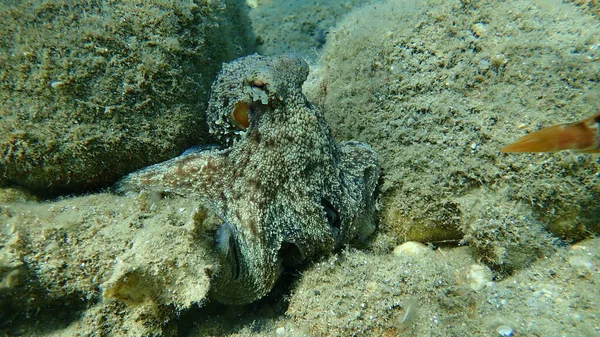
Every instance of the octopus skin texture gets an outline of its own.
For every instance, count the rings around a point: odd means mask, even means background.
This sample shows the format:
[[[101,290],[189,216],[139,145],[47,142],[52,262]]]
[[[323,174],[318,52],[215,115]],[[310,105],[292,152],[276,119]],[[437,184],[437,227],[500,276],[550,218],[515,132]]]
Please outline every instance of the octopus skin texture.
[[[254,54],[224,65],[213,85],[207,116],[210,131],[218,140],[218,146],[192,148],[176,158],[142,169],[123,178],[116,186],[118,192],[148,190],[198,197],[223,220],[223,224],[215,231],[215,251],[220,263],[211,282],[211,299],[227,304],[246,304],[261,298],[271,290],[285,266],[297,266],[333,252],[354,239],[364,239],[375,230],[375,194],[380,173],[376,153],[366,144],[354,141],[335,142],[322,112],[309,102],[302,92],[302,85],[308,75],[309,67],[305,61],[294,55],[267,57]]]

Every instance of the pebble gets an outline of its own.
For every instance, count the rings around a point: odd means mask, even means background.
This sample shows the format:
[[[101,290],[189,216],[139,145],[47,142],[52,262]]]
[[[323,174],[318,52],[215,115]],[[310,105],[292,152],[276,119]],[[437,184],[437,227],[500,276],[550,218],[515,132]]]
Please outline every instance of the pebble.
[[[503,337],[508,337],[513,336],[514,332],[514,330],[509,326],[503,325],[501,325],[497,327],[496,330],[499,335]]]
[[[469,286],[472,290],[477,291],[482,289],[491,282],[492,278],[492,273],[488,267],[480,264],[472,264],[468,269],[467,274],[467,278]]]
[[[419,242],[413,241],[408,241],[394,248],[393,253],[394,255],[399,257],[402,256],[422,256],[433,251],[423,244]]]

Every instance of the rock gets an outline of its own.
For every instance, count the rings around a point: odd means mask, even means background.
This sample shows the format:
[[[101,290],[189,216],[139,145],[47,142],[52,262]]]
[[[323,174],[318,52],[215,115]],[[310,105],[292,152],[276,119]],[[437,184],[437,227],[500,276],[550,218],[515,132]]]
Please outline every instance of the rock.
[[[174,320],[180,312],[205,303],[210,283],[209,277],[214,271],[214,261],[210,248],[213,244],[211,233],[219,223],[214,215],[199,207],[197,200],[176,198],[155,203],[146,194],[136,198],[118,197],[107,193],[73,198],[51,203],[6,204],[0,208],[0,222],[5,225],[0,228],[0,319],[3,323],[2,332],[11,336],[25,329],[34,336],[92,336],[100,334],[115,336],[169,336],[177,329]],[[52,326],[53,334],[48,334],[48,326]]]
[[[384,171],[381,233],[397,238],[393,245],[406,241],[452,243],[473,236],[472,225],[509,226],[515,221],[524,233],[530,217],[535,223],[530,234],[546,232],[571,240],[579,240],[600,231],[597,216],[599,212],[600,181],[592,178],[597,171],[596,159],[592,156],[569,153],[531,155],[499,153],[502,147],[541,125],[550,125],[583,119],[600,106],[598,98],[600,63],[591,61],[600,57],[596,34],[597,18],[582,12],[575,6],[555,1],[543,6],[520,2],[466,1],[452,2],[433,0],[417,2],[389,0],[355,9],[331,31],[316,68],[305,87],[308,98],[323,107],[335,138],[354,139],[371,144],[378,154]],[[479,194],[501,203],[492,213],[501,215],[501,219],[494,218],[482,208],[478,220],[459,198]],[[525,261],[528,254],[534,258],[540,253],[523,252],[519,259]],[[541,237],[525,237],[520,240],[538,241]],[[515,260],[510,270],[523,263]],[[502,215],[498,207],[507,209]],[[502,256],[499,251],[491,255]]]
[[[0,95],[0,184],[15,184],[45,194],[80,192],[109,185],[128,172],[176,155],[192,145],[206,141],[205,112],[210,86],[222,63],[250,51],[252,38],[243,0],[189,1],[164,2],[156,0],[143,2],[128,0],[105,2],[87,1],[74,4],[31,1],[2,3],[0,7],[0,19],[4,28],[0,34],[0,61],[2,65]]]

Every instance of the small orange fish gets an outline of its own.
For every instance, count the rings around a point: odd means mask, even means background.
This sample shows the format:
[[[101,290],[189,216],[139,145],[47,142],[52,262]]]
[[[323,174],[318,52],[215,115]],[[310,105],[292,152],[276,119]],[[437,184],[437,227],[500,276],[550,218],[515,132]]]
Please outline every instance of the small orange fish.
[[[594,153],[600,153],[600,113],[578,122],[551,126],[524,136],[513,143],[508,145],[501,149],[501,152],[552,152],[564,150],[574,150],[579,152]]]

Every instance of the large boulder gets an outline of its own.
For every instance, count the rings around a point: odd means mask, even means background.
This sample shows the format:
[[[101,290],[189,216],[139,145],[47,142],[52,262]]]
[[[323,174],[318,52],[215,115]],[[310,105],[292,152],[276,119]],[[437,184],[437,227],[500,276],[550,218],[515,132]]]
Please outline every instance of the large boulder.
[[[330,34],[312,81],[306,87],[310,99],[323,107],[335,137],[339,139],[354,139],[368,143],[378,152],[384,174],[381,234],[394,245],[405,240],[471,244],[486,264],[511,273],[546,253],[550,234],[577,241],[600,231],[598,224],[600,183],[596,177],[598,169],[595,157],[567,152],[552,154],[502,154],[500,148],[539,127],[579,120],[597,112],[600,69],[596,18],[580,11],[577,6],[556,1],[534,3],[517,1],[448,1],[432,0],[418,2],[395,0],[366,6],[349,14]]]
[[[89,1],[68,3],[31,1],[0,3],[0,18],[3,28],[0,33],[0,184],[15,184],[46,194],[78,192],[109,185],[123,175],[136,169],[174,156],[189,146],[206,141],[207,136],[204,117],[210,86],[222,63],[251,52],[253,40],[244,0],[188,1]]]
[[[216,271],[214,255],[212,251],[214,230],[222,223],[214,213],[200,206],[196,198],[173,198],[159,199],[157,195],[145,194],[135,198],[119,197],[107,193],[103,193],[45,203],[7,203],[0,207],[0,292],[0,334],[31,336],[174,336],[177,331],[177,318],[180,313],[206,303],[211,277]]]

